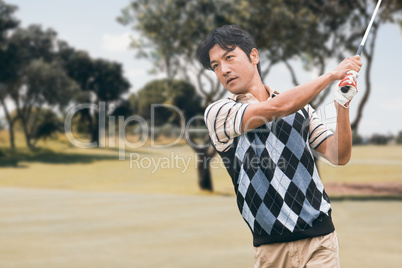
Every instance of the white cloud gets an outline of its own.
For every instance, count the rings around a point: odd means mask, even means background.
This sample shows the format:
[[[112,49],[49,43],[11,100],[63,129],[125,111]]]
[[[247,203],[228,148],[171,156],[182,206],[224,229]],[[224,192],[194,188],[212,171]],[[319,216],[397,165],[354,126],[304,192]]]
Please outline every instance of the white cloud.
[[[109,33],[103,34],[102,39],[102,43],[101,48],[106,51],[111,52],[126,52],[128,49],[130,42],[130,38],[131,34],[127,32],[119,35],[107,34]]]

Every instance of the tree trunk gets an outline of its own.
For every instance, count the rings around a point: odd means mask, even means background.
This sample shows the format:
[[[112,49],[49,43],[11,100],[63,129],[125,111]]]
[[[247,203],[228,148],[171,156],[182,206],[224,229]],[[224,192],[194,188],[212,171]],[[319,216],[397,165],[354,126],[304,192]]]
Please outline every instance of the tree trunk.
[[[90,138],[92,142],[93,128],[94,130],[93,122],[91,114],[90,109],[84,109],[82,110],[81,111],[81,119],[84,123],[87,119],[88,123],[88,125],[87,134],[90,135],[91,138]]]
[[[198,184],[201,190],[213,191],[212,178],[210,168],[210,162],[216,153],[217,153],[210,143],[209,135],[207,133],[201,143],[196,143],[191,137],[188,127],[185,127],[186,135],[188,144],[189,144],[196,154],[197,159],[196,160],[196,164],[198,179]]]
[[[30,148],[32,148],[33,147],[31,142],[31,138],[27,127],[27,122],[22,118],[20,118],[22,123],[24,133],[27,147]]]
[[[199,186],[201,190],[213,191],[212,179],[211,177],[210,166],[209,162],[210,164],[211,157],[207,154],[207,150],[204,150],[197,153],[197,162],[198,182]]]
[[[15,136],[13,128],[13,122],[9,122],[9,136],[10,144],[10,148],[14,150],[16,148],[15,143]]]
[[[28,124],[28,120],[26,120],[26,119],[23,112],[22,112],[20,107],[18,104],[18,102],[16,102],[17,104],[17,108],[16,106],[18,116],[21,121],[22,127],[23,127],[23,131],[25,136],[26,144],[28,148],[32,148],[31,139],[27,124]]]
[[[96,142],[99,146],[99,112],[95,112],[94,120],[94,124],[90,124],[92,125],[91,134],[91,142]]]
[[[283,61],[285,65],[289,71],[291,76],[293,85],[296,87],[300,84],[299,83],[297,79],[296,74],[294,71],[294,70],[289,63],[285,60]]]
[[[14,126],[14,120],[12,120],[12,119],[6,105],[3,97],[0,97],[0,101],[3,107],[4,112],[9,126],[9,133],[10,147],[11,149],[15,149],[15,138],[13,126]]]

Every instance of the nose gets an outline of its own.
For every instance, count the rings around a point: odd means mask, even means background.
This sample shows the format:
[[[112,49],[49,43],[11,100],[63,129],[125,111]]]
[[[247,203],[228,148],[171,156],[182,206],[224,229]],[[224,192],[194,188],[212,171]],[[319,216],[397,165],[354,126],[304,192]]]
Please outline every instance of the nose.
[[[222,64],[221,62],[221,67],[222,75],[225,76],[229,73],[231,72],[230,67],[228,64],[223,62]]]

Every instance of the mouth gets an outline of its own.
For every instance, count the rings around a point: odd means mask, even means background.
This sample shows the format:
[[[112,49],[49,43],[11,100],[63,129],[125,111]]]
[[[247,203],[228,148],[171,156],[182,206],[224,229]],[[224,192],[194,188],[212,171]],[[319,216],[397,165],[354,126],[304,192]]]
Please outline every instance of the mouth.
[[[236,79],[236,77],[232,77],[228,79],[227,78],[226,84],[228,84],[232,81]]]

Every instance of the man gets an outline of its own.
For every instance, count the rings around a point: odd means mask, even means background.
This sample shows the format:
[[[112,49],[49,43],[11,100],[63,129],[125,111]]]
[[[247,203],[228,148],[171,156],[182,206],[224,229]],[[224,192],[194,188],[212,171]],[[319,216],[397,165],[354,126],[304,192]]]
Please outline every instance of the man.
[[[232,180],[236,194],[239,210],[252,232],[254,249],[255,267],[339,267],[338,242],[331,216],[331,208],[329,199],[325,192],[314,161],[313,150],[334,164],[343,165],[349,161],[351,154],[351,130],[349,118],[349,104],[356,92],[356,77],[362,65],[359,56],[345,59],[333,70],[309,82],[279,94],[262,83],[259,56],[253,38],[238,26],[226,25],[213,31],[201,42],[197,51],[198,57],[204,68],[213,70],[224,87],[231,93],[229,98],[210,104],[205,111],[205,120],[213,145],[220,155]],[[322,124],[315,111],[308,103],[333,81],[342,79],[341,85],[350,85],[350,90],[344,94],[338,87],[334,93],[335,104],[337,111],[337,125],[335,133]]]

